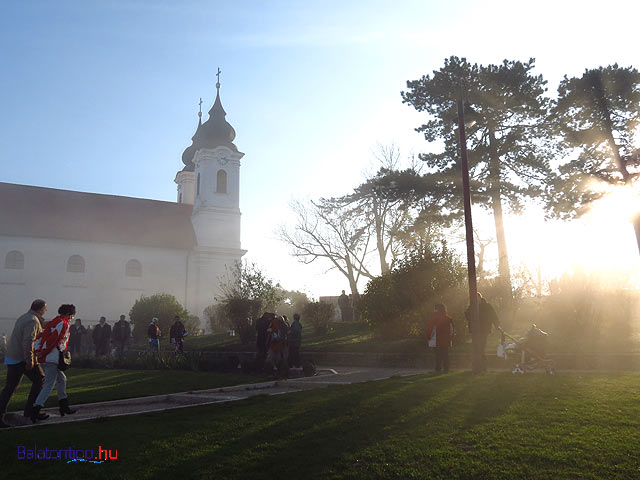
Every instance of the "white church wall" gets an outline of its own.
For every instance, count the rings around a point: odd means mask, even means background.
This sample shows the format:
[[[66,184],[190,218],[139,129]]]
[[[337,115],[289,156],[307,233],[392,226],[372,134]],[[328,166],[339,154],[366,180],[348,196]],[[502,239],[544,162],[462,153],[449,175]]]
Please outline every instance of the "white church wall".
[[[77,318],[82,318],[86,325],[96,323],[100,316],[106,316],[109,323],[113,324],[121,314],[127,315],[134,302],[142,295],[152,295],[158,293],[168,293],[174,295],[183,305],[187,296],[187,250],[168,249],[112,244],[98,244],[65,240],[0,236],[0,331],[9,334],[17,316],[27,311],[33,299],[43,297],[48,303],[47,319],[53,318],[59,305],[63,303],[74,303],[77,308]],[[15,250],[24,253],[24,270],[6,270],[4,260],[8,252]],[[84,272],[67,273],[67,261],[73,255],[81,255],[84,260]],[[137,259],[142,266],[142,277],[126,277],[125,272],[126,263],[131,259]]]

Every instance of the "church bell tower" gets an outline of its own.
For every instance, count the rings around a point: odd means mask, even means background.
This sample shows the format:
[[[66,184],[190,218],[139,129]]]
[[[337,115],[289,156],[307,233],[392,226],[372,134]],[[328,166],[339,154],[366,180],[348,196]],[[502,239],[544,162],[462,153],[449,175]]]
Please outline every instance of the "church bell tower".
[[[235,262],[239,261],[246,251],[241,249],[241,214],[239,206],[240,166],[244,153],[240,152],[233,142],[236,135],[235,130],[226,120],[226,114],[220,99],[220,69],[218,69],[217,92],[214,103],[208,113],[209,117],[203,124],[200,116],[196,132],[192,138],[192,144],[183,153],[182,160],[185,165],[184,169],[178,173],[175,180],[178,185],[178,202],[193,204],[191,220],[196,237],[197,245],[192,255],[193,265],[192,271],[194,276],[190,283],[195,283],[195,304],[188,309],[198,311],[199,316],[208,305],[213,304],[213,298],[226,272]]]

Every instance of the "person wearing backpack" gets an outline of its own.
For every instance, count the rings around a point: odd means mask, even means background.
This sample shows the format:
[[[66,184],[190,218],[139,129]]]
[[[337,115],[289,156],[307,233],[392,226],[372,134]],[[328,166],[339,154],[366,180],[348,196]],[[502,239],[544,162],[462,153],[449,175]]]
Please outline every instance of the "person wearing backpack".
[[[158,326],[158,321],[159,321],[157,317],[153,317],[151,322],[148,327],[149,351],[159,354],[160,353],[159,346],[159,341],[161,336],[161,332]]]
[[[31,419],[33,423],[40,419],[40,413],[55,384],[59,403],[59,411],[61,416],[75,413],[75,410],[70,409],[66,392],[67,379],[63,371],[59,369],[61,353],[66,352],[69,336],[69,322],[75,316],[76,310],[73,304],[62,304],[58,310],[58,316],[44,325],[43,331],[39,334],[34,343],[34,351],[38,360],[43,366],[45,374],[45,382],[33,405]]]

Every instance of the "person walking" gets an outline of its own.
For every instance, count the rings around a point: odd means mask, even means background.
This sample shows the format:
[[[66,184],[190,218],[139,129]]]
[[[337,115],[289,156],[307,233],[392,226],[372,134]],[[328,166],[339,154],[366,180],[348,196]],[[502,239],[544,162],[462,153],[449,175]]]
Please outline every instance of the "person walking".
[[[109,356],[110,352],[111,326],[106,322],[106,318],[102,316],[99,321],[99,324],[95,326],[92,334],[93,342],[95,346],[95,357],[105,356]]]
[[[452,318],[447,315],[447,310],[444,304],[439,303],[434,305],[434,310],[429,317],[426,328],[427,342],[429,345],[435,335],[435,371],[438,375],[443,369],[445,374],[449,372],[449,357],[448,352],[449,348],[452,344],[452,340],[454,333],[454,326]]]
[[[148,330],[149,347],[149,351],[159,354],[160,350],[159,349],[159,340],[161,336],[161,332],[158,326],[158,318],[154,317],[149,325]]]
[[[82,337],[87,333],[87,329],[82,325],[82,320],[78,318],[79,319],[75,319],[75,323],[70,327],[69,331],[70,333],[68,345],[68,349],[72,355],[81,354],[82,350]]]
[[[124,351],[131,334],[131,330],[129,322],[126,321],[125,315],[120,315],[119,321],[113,327],[111,336],[112,342],[115,346],[116,352],[117,357],[121,359],[123,356]]]
[[[501,329],[499,319],[495,309],[486,300],[479,291],[477,294],[478,302],[478,318],[477,325],[473,325],[471,319],[471,307],[469,306],[465,312],[470,332],[472,335],[473,371],[476,374],[486,372],[487,368],[486,363],[485,351],[488,337],[491,332],[493,324],[497,329]]]
[[[70,333],[69,323],[74,317],[77,309],[71,304],[62,304],[58,310],[58,316],[46,323],[43,330],[34,343],[34,349],[39,362],[44,366],[45,380],[43,387],[34,403],[31,418],[32,422],[36,423],[41,410],[50,394],[55,382],[59,404],[59,411],[61,416],[76,413],[69,406],[66,390],[67,378],[63,371],[59,370],[60,356],[66,351]]]
[[[290,367],[300,368],[301,364],[300,359],[300,352],[301,342],[302,326],[300,322],[300,315],[296,312],[293,317],[293,322],[290,327],[288,335],[289,353],[288,361]]]
[[[184,337],[186,333],[186,329],[180,320],[180,316],[176,315],[174,324],[170,327],[170,341],[173,346],[174,344],[176,354],[182,354],[183,352]]]
[[[45,378],[44,371],[37,361],[33,348],[34,340],[42,331],[44,322],[43,316],[46,311],[46,302],[41,299],[36,299],[32,303],[29,311],[19,317],[16,321],[8,343],[4,362],[7,367],[6,385],[0,394],[0,428],[6,428],[10,426],[5,421],[5,415],[8,403],[24,375],[31,380],[32,384],[24,410],[24,416],[31,419],[33,405],[44,384]],[[41,413],[37,416],[37,420],[43,420],[49,418],[47,414]]]

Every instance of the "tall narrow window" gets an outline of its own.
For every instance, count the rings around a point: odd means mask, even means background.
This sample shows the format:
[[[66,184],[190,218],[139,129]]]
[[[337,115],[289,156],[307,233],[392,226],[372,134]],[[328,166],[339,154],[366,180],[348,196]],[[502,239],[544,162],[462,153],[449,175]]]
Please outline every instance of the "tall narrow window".
[[[178,203],[182,203],[182,194],[180,191],[178,199]]]
[[[197,178],[196,191],[196,195],[199,195],[200,191],[200,173],[198,173]]]
[[[227,193],[227,175],[226,171],[220,169],[217,173],[217,185],[216,192],[219,193]]]
[[[126,263],[125,270],[125,275],[129,277],[142,277],[142,266],[139,261],[135,259],[131,259]]]
[[[24,270],[24,256],[22,252],[18,251],[10,251],[5,258],[5,269]]]
[[[79,255],[73,255],[68,259],[67,266],[67,272],[76,273],[85,273],[85,261],[83,257]]]

